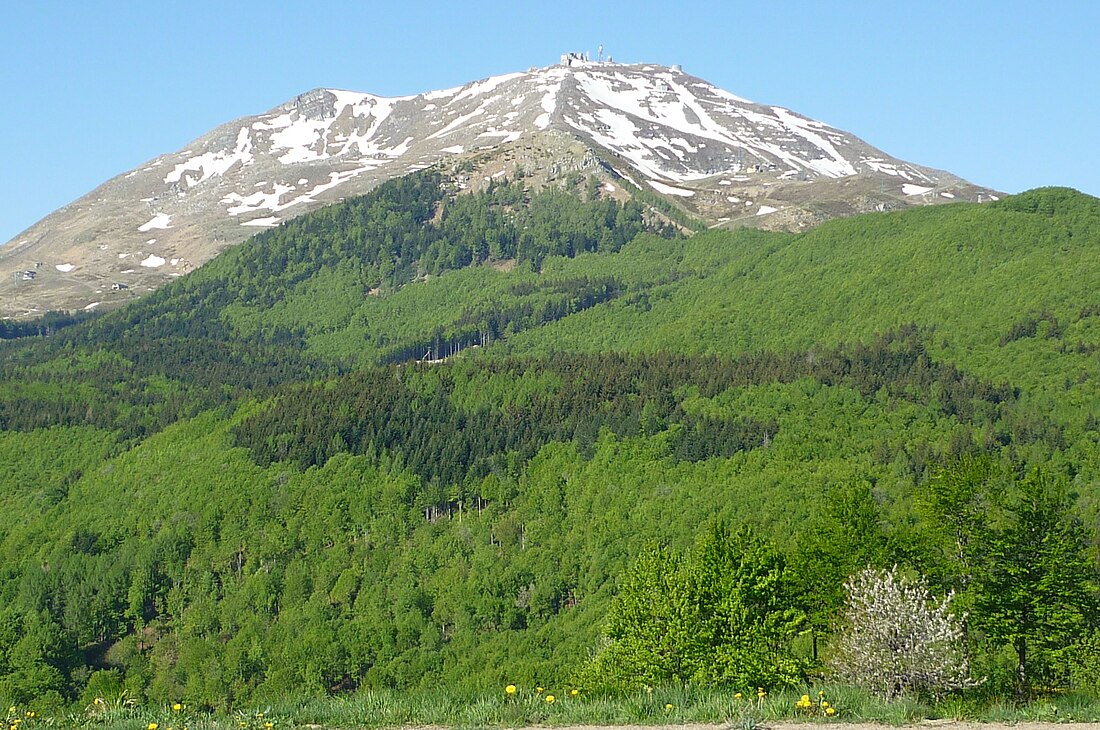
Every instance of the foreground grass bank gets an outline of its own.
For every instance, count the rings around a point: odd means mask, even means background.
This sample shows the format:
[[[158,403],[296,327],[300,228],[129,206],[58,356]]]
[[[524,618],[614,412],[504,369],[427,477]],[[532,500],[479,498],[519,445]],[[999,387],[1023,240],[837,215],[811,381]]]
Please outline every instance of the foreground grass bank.
[[[185,705],[139,706],[116,700],[98,701],[84,711],[42,716],[31,707],[9,706],[4,730],[44,728],[95,728],[103,730],[270,730],[286,728],[340,729],[427,726],[460,728],[592,725],[646,725],[719,724],[743,730],[778,722],[813,722],[825,725],[864,722],[902,726],[934,718],[1010,724],[1021,722],[1100,722],[1100,699],[1086,695],[1060,695],[1019,704],[1001,700],[951,699],[934,705],[907,699],[885,703],[853,688],[839,687],[767,694],[748,689],[741,693],[708,689],[667,688],[616,697],[593,697],[573,688],[519,688],[513,693],[460,693],[442,689],[420,692],[368,691],[349,696],[273,703],[228,714],[208,713]]]

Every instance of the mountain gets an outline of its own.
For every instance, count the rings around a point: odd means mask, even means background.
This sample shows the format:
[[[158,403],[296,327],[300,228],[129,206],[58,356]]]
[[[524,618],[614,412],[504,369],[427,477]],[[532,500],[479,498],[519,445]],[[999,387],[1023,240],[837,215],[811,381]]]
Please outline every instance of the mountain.
[[[177,152],[163,155],[112,179],[85,196],[44,218],[0,249],[0,316],[31,316],[49,310],[90,310],[127,301],[195,268],[258,231],[339,199],[364,193],[383,181],[440,164],[456,187],[478,189],[487,179],[524,176],[538,183],[576,172],[598,175],[606,184],[606,193],[623,199],[641,189],[714,226],[799,230],[827,218],[941,202],[996,199],[996,194],[947,173],[897,160],[852,135],[783,108],[749,102],[672,66],[588,62],[576,54],[566,54],[557,65],[493,77],[451,89],[393,98],[321,88],[300,95],[265,113],[224,124]]]

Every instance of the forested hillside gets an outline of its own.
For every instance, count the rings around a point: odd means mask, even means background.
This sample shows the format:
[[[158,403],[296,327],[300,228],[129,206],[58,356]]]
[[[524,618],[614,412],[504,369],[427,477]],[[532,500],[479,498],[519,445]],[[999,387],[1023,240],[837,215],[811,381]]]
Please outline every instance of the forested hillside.
[[[517,181],[458,196],[427,170],[262,234],[131,307],[42,335],[30,325],[1,347],[0,412],[0,698],[61,705],[120,693],[222,708],[286,694],[341,692],[363,687],[486,686],[503,683],[691,681],[752,686],[800,681],[828,663],[848,576],[869,565],[919,572],[939,596],[953,589],[970,615],[969,652],[990,693],[1097,686],[1096,517],[1100,512],[1100,201],[1062,188],[1038,190],[988,205],[961,204],[831,222],[802,235],[709,231],[685,237],[640,202],[617,203],[584,179],[533,195]],[[745,591],[749,575],[771,587],[716,616],[749,615],[770,600],[784,611],[782,627],[741,642],[709,618],[675,613],[676,597]],[[665,616],[714,639],[680,666],[661,663],[639,625]],[[638,585],[654,596],[642,609],[630,597]],[[1035,604],[1061,608],[1034,618]],[[753,675],[745,666],[785,667]]]

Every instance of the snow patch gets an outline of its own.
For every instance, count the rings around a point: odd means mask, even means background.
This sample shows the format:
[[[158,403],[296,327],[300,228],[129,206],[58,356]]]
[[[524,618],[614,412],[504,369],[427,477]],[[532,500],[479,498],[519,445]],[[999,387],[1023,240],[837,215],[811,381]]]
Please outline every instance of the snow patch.
[[[561,88],[563,80],[559,79],[556,84],[545,87],[545,92],[540,102],[543,112],[537,116],[534,122],[536,128],[542,130],[549,127],[551,117],[556,107],[557,96]]]
[[[447,104],[449,105],[467,98],[472,98],[489,92],[506,82],[510,80],[522,77],[526,74],[522,72],[517,72],[488,78],[468,85]]]
[[[514,131],[490,129],[479,134],[478,137],[501,137],[499,144],[505,144],[516,141],[523,135],[523,131]],[[490,145],[489,149],[493,148]]]
[[[271,135],[271,151],[286,150],[278,159],[281,164],[291,164],[322,160],[329,156],[325,151],[324,136],[334,119],[321,120],[300,119],[287,125]],[[316,149],[319,145],[320,151]]]
[[[902,191],[906,196],[921,195],[932,191],[933,188],[908,183],[902,184]]]
[[[140,266],[148,268],[157,268],[164,265],[167,261],[165,259],[155,255],[151,254],[148,257],[140,262]]]
[[[675,187],[652,180],[647,180],[648,184],[660,192],[671,195],[686,197],[691,197],[695,195],[695,191],[686,190],[681,188]]]
[[[178,164],[164,179],[164,183],[176,183],[182,180],[190,187],[198,184],[214,176],[222,176],[236,164],[247,165],[253,162],[251,133],[248,127],[242,127],[239,131],[235,146],[232,150],[205,153]],[[189,172],[197,173],[197,177],[187,174]]]
[[[939,196],[950,199],[954,199],[955,195],[951,193],[945,192],[941,192]]]
[[[761,205],[756,214],[757,216],[765,215],[776,212],[780,209],[765,205]]]
[[[294,200],[284,204],[280,202],[285,194],[295,190],[294,186],[276,183],[272,186],[274,190],[270,193],[259,191],[247,196],[242,196],[236,193],[231,193],[222,198],[220,202],[225,205],[236,203],[227,209],[227,213],[233,217],[244,213],[261,210],[267,210],[275,212],[294,205]]]
[[[829,177],[843,177],[857,174],[856,169],[840,154],[832,143],[813,130],[828,130],[827,125],[801,117],[781,107],[772,107],[772,111],[781,124],[823,152],[824,158],[818,158],[805,160],[805,164],[816,171]]]
[[[441,99],[453,96],[461,91],[463,87],[454,87],[452,88],[433,91],[422,94],[421,97],[426,100],[434,100]]]
[[[55,269],[63,273],[68,273],[72,271],[76,268],[74,264],[67,263],[55,265]]]
[[[138,228],[138,232],[147,232],[154,229],[167,229],[171,227],[171,215],[164,213],[157,213],[152,219]]]
[[[462,154],[465,150],[462,145],[455,145],[448,147],[440,149],[443,152],[454,154]]]
[[[102,303],[97,301],[96,302],[92,302],[82,308],[86,311],[89,311],[94,309]]]
[[[484,103],[472,112],[457,117],[444,127],[428,136],[428,139],[436,139],[447,135],[453,132],[475,117],[484,114]]]
[[[373,141],[381,125],[390,115],[395,104],[415,97],[380,97],[369,94],[328,89],[336,98],[337,112],[334,116],[319,120],[302,116],[298,111],[288,111],[268,121],[252,123],[253,129],[274,130],[270,137],[271,152],[284,151],[277,159],[284,164],[296,164],[322,160],[352,152],[354,147],[362,157],[375,154],[399,156],[401,151],[387,149]],[[349,118],[357,123],[368,122],[365,131],[345,136],[334,133],[333,126],[338,120],[346,124]]]
[[[241,222],[241,226],[264,227],[272,227],[276,226],[280,223],[281,219],[277,217],[272,216],[270,217],[259,218]]]

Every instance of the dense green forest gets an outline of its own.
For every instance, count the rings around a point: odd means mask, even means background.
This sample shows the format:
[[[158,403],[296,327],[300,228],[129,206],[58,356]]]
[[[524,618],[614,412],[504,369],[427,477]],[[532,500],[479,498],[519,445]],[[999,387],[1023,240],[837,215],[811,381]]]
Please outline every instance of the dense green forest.
[[[958,204],[834,221],[804,234],[708,231],[685,237],[643,202],[615,203],[581,178],[536,194],[512,182],[457,196],[437,173],[425,171],[263,233],[138,303],[87,321],[19,325],[0,351],[0,699],[58,707],[121,694],[223,709],[296,693],[340,693],[361,688],[478,687],[574,681],[594,690],[684,682],[753,688],[796,684],[828,673],[849,577],[864,568],[899,565],[966,613],[971,671],[991,697],[1100,687],[1096,520],[1100,512],[1100,201],[1065,189],[1041,189],[986,205]]]

